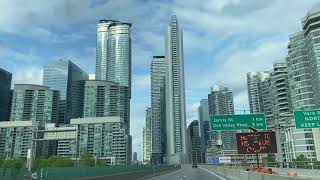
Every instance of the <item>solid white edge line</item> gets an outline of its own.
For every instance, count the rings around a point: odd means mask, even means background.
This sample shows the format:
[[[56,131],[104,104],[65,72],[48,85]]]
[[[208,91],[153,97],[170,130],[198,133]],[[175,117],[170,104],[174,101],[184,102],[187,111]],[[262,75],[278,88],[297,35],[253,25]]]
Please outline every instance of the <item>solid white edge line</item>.
[[[214,175],[222,180],[227,180],[218,175],[204,168],[200,167],[199,168],[208,172],[209,173]]]

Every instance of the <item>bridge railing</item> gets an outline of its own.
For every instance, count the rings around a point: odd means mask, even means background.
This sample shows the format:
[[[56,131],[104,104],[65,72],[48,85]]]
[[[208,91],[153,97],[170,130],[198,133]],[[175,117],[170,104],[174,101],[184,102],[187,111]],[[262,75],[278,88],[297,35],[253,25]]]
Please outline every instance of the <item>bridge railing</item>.
[[[286,168],[307,169],[320,169],[320,161],[299,161],[295,162],[263,162],[259,163],[259,165],[259,166],[266,167]],[[256,167],[258,165],[257,163],[248,163],[242,162],[244,163],[239,163],[221,164],[217,164],[218,166],[231,167],[238,169],[244,169],[252,167]]]

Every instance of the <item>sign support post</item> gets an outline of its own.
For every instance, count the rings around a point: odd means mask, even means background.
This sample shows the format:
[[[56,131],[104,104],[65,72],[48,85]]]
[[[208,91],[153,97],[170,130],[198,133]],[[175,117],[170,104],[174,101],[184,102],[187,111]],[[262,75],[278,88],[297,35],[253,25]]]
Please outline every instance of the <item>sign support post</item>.
[[[256,155],[257,167],[259,168],[260,167],[259,164],[259,156],[257,153]],[[254,131],[252,132],[257,132],[257,129],[254,128],[250,126],[249,129],[250,130]]]

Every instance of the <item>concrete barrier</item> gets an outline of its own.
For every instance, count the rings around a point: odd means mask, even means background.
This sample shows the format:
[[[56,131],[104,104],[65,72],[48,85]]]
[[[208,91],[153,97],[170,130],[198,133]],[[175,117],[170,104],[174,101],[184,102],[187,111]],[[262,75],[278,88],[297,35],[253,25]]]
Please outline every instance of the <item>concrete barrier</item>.
[[[294,177],[293,174],[291,176],[287,176],[282,174],[278,175],[270,174],[263,174],[254,172],[239,170],[241,169],[234,169],[209,165],[200,165],[199,167],[203,168],[224,177],[229,180],[320,180],[320,176],[311,177],[309,176],[300,176]]]

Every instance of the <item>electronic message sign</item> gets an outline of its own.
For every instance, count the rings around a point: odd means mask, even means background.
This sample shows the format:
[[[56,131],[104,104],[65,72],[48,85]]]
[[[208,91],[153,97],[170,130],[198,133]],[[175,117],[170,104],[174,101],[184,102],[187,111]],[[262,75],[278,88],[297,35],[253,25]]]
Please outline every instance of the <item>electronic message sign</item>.
[[[254,154],[273,153],[277,153],[277,149],[276,142],[275,132],[253,132],[249,133],[238,133],[236,134],[237,142],[237,146],[238,154]]]

